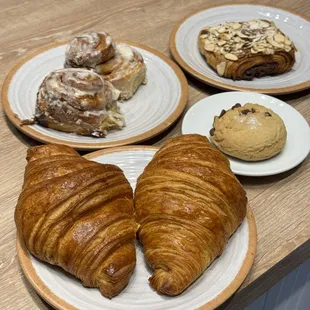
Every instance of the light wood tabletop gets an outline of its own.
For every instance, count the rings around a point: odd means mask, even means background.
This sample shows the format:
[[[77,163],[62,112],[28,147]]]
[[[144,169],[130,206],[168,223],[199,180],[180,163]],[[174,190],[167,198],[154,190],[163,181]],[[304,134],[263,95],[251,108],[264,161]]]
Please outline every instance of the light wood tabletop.
[[[0,77],[1,85],[12,67],[22,58],[45,45],[68,40],[82,31],[89,30],[106,31],[116,38],[123,39],[147,45],[169,56],[169,36],[173,26],[185,16],[215,3],[210,0],[183,1],[132,0],[122,1],[118,0],[96,1],[70,0],[40,1],[0,0]],[[276,176],[257,178],[239,177],[246,190],[256,219],[258,235],[258,246],[254,264],[244,283],[234,296],[223,305],[221,309],[242,309],[298,265],[310,257],[310,161],[309,156],[303,163],[291,171]],[[1,173],[0,200],[0,309],[49,309],[48,305],[40,299],[25,278],[20,268],[16,252],[16,234],[13,214],[23,180],[24,169],[26,164],[25,156],[28,146],[40,144],[23,134],[10,124],[0,107],[0,146],[0,169]],[[188,82],[190,86],[187,109],[200,99],[221,91],[204,84],[187,75]],[[310,123],[310,92],[307,90],[302,92],[278,97],[294,106]],[[308,0],[280,0],[276,1],[261,1],[262,4],[272,4],[310,17],[310,5]],[[169,130],[144,143],[150,145],[160,145],[168,137],[180,135],[182,116]],[[226,3],[238,3],[238,1],[217,1],[217,4]],[[258,4],[256,0],[248,2]]]

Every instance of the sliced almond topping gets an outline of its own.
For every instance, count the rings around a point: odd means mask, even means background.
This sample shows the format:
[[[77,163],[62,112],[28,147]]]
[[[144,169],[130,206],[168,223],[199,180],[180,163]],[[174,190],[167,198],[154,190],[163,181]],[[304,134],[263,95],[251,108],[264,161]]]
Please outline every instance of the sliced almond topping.
[[[216,30],[220,33],[224,33],[226,30],[227,29],[223,26],[220,27]]]
[[[268,36],[267,39],[268,43],[269,43],[273,46],[278,48],[282,48],[284,47],[283,44],[281,44],[277,42],[270,36]]]
[[[226,44],[227,42],[223,40],[220,40],[216,43],[220,46],[222,46]]]
[[[217,71],[220,76],[223,76],[225,72],[226,66],[226,62],[220,62],[222,63],[218,64],[216,68],[217,68]]]
[[[268,54],[273,54],[280,49],[287,51],[295,48],[293,42],[280,31],[272,21],[258,19],[245,22],[231,22],[216,26],[205,28],[205,32],[200,34],[199,38],[204,44],[205,51],[213,52],[217,55],[221,53],[225,58],[230,60],[235,61],[249,54],[249,52],[254,54],[261,53]]]
[[[235,47],[236,50],[238,50],[242,48],[244,44],[242,43],[237,43]]]
[[[292,43],[287,37],[285,40],[285,44],[287,45],[291,45]]]
[[[220,52],[222,55],[226,55],[225,54],[230,52],[231,51],[231,47],[227,45],[224,46],[220,48]]]
[[[205,44],[204,47],[205,50],[208,51],[212,52],[213,51],[215,46],[213,45],[215,44]]]
[[[268,28],[270,25],[271,24],[266,21],[262,20],[259,21],[260,26],[264,28]]]
[[[264,46],[260,45],[256,46],[255,48],[258,52],[262,52],[265,51],[266,48]]]
[[[251,21],[250,23],[249,21],[250,29],[255,29],[259,28],[259,23],[255,21]]]
[[[277,34],[274,36],[274,40],[278,42],[279,43],[281,43],[285,41],[285,37],[281,34]]]
[[[270,54],[270,55],[274,54],[274,50],[270,48],[267,48],[266,50],[266,54]]]
[[[225,58],[229,60],[235,61],[239,59],[238,58],[236,55],[229,53],[228,53],[224,55]]]
[[[219,36],[220,41],[221,40],[227,41],[231,38],[225,33],[221,33]]]
[[[233,23],[232,26],[233,29],[236,30],[240,28],[241,26],[241,24],[239,23]]]
[[[240,38],[247,38],[248,36],[243,34],[242,32],[238,30],[236,33]]]

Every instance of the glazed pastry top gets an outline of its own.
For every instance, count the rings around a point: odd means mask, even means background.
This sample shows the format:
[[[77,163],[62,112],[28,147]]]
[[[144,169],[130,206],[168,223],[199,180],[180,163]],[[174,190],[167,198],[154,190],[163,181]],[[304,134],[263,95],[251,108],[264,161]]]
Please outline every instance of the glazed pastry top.
[[[102,77],[94,72],[83,69],[67,68],[54,71],[45,78],[38,92],[38,102],[46,102],[50,104],[61,105],[66,104],[72,107],[83,111],[100,110],[104,109],[109,103],[118,99],[119,95],[119,91],[114,88],[111,83],[104,81]]]
[[[80,35],[74,38],[69,44],[66,51],[66,65],[69,67],[82,67],[93,68],[97,65],[110,59],[115,55],[115,44],[111,36],[104,32],[99,33],[92,31]]]
[[[129,45],[122,43],[117,43],[116,46],[116,51],[115,56],[106,62],[99,65],[94,69],[98,74],[104,75],[104,78],[110,80],[117,79],[124,74],[124,71],[136,67],[138,63],[143,64],[143,59],[140,53],[133,49]]]

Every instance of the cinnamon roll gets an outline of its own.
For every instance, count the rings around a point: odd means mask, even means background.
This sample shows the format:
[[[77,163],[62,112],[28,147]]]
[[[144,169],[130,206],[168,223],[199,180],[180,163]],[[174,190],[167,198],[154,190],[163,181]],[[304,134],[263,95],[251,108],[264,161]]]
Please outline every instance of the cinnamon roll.
[[[136,50],[125,44],[120,43],[116,45],[116,52],[115,56],[106,62],[100,64],[95,67],[95,71],[99,74],[103,75],[104,79],[111,82],[120,92],[121,99],[127,99],[131,98],[141,84],[146,84],[146,67],[143,60],[142,56]]]
[[[236,80],[250,80],[268,75],[277,75],[291,70],[295,62],[295,53],[296,49],[294,44],[285,34],[280,31],[272,21],[258,19],[244,22],[231,22],[211,27],[206,27],[200,31],[198,39],[200,52],[205,56],[207,62],[220,76]]]
[[[43,81],[38,91],[36,104],[35,119],[38,123],[45,127],[52,128],[61,131],[96,137],[103,137],[112,129],[120,129],[125,125],[124,118],[119,109],[117,102],[119,95],[119,91],[115,89],[111,83],[104,80],[101,76],[94,72],[84,69],[68,68],[70,69],[62,69],[51,72]]]
[[[100,64],[112,58],[115,54],[115,44],[111,36],[104,32],[100,33],[91,31],[86,33],[81,34],[73,39],[72,40],[67,47],[65,57],[65,67],[72,67],[77,68],[82,67],[91,69],[96,67],[96,65]]]
[[[66,51],[66,56],[65,67],[79,67],[93,70],[104,77],[104,79],[111,82],[120,92],[120,99],[126,100],[132,97],[141,84],[146,84],[146,67],[143,58],[139,52],[127,45],[121,43],[115,44],[112,38],[108,34],[104,33],[88,32],[73,39],[70,43]]]

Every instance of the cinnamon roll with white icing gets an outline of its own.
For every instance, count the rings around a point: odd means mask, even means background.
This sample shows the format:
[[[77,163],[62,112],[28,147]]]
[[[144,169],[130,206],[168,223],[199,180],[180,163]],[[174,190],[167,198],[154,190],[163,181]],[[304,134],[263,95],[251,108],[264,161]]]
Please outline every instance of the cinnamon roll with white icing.
[[[115,56],[115,43],[110,35],[104,32],[100,33],[95,32],[91,31],[80,35],[74,38],[68,45],[66,50],[65,67],[72,67],[77,68],[82,67],[91,69],[96,67],[96,65],[100,64]]]
[[[38,123],[45,127],[52,128],[61,131],[75,133],[81,135],[99,137],[103,137],[112,129],[119,129],[125,126],[124,118],[119,109],[117,102],[119,95],[119,91],[109,82],[104,80],[101,76],[94,72],[86,69],[67,68],[54,71],[49,74],[43,81],[39,89],[37,96],[35,119]]]
[[[120,43],[116,45],[116,52],[115,56],[106,62],[103,63],[96,66],[94,70],[99,74],[103,75],[104,79],[111,82],[121,93],[121,99],[127,99],[131,98],[141,84],[146,84],[146,67],[143,60],[142,56],[136,50],[125,44]]]
[[[66,58],[65,67],[81,67],[93,70],[104,77],[104,79],[111,82],[120,92],[120,99],[126,100],[132,97],[141,84],[146,84],[146,66],[140,53],[126,44],[121,43],[115,44],[113,40],[108,34],[104,33],[88,32],[77,37],[72,40],[69,45],[66,52]]]

